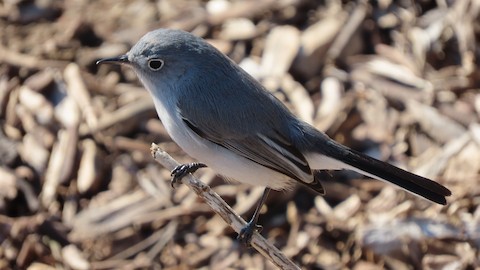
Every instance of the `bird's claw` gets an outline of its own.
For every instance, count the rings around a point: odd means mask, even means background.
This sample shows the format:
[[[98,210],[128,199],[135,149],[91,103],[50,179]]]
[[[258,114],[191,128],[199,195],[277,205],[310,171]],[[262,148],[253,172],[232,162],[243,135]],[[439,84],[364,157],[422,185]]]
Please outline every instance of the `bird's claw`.
[[[181,184],[183,176],[184,178],[188,173],[193,173],[200,168],[205,167],[206,167],[206,165],[202,163],[194,162],[196,163],[192,163],[182,164],[180,165],[175,167],[171,172],[171,176],[172,176],[171,180],[171,184],[172,188],[176,188],[177,187]]]
[[[252,222],[248,222],[246,226],[242,228],[238,236],[237,235],[237,240],[243,244],[248,247],[251,245],[251,239],[255,231],[256,232],[261,232],[263,228],[261,225],[258,225]]]

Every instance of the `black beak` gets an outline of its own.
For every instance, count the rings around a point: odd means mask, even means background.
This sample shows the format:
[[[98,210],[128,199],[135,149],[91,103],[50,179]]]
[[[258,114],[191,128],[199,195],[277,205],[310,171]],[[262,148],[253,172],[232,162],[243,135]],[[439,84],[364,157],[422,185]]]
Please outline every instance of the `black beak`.
[[[105,63],[110,64],[128,64],[130,63],[128,59],[128,55],[124,54],[126,55],[116,56],[118,57],[107,58],[101,59],[96,62],[97,65]]]

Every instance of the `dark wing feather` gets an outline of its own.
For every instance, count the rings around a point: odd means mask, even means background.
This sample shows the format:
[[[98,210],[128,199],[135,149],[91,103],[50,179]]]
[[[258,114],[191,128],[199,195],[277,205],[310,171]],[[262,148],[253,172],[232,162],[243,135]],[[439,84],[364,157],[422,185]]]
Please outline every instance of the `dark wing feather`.
[[[220,136],[215,136],[216,132],[207,127],[207,129],[202,129],[184,117],[183,120],[187,125],[191,129],[199,136],[231,151],[256,163],[288,176],[301,182],[305,182],[312,177],[312,172],[303,154],[301,153],[277,133],[275,138],[267,138],[263,136],[255,135],[241,134],[237,136],[224,138]]]

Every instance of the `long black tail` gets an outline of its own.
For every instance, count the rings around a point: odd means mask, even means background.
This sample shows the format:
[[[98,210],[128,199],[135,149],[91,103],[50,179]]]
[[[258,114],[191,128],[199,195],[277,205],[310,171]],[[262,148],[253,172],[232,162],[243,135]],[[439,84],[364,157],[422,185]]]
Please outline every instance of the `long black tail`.
[[[329,140],[320,142],[316,150],[329,157],[342,162],[356,169],[356,171],[369,176],[390,182],[406,190],[423,197],[433,202],[444,205],[446,204],[446,196],[451,196],[451,191],[442,185],[429,179],[417,175],[371,157],[365,155],[329,139]]]

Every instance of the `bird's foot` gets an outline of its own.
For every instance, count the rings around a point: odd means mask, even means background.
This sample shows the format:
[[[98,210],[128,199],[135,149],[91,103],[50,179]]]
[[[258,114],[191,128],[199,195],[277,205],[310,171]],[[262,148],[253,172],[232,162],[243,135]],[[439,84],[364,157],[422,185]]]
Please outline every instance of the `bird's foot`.
[[[172,188],[174,188],[178,187],[181,183],[183,177],[190,173],[193,173],[200,168],[207,167],[206,165],[202,163],[195,162],[193,163],[182,164],[174,168],[171,172],[172,179],[171,180],[171,184]]]
[[[248,222],[246,226],[242,228],[238,236],[237,235],[237,240],[246,246],[249,247],[251,246],[251,239],[255,231],[260,233],[263,227],[261,225],[257,225],[255,222],[251,221],[249,222]]]

